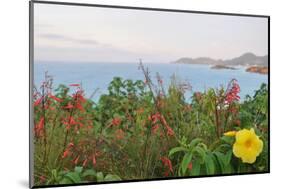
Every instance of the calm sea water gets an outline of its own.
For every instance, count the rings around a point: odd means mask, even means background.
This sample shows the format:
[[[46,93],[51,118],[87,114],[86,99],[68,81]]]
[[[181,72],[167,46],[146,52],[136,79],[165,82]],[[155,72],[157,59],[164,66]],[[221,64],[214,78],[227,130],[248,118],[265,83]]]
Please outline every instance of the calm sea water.
[[[44,79],[44,75],[46,71],[54,78],[54,88],[60,84],[64,84],[81,83],[85,92],[88,97],[98,88],[98,91],[93,98],[94,102],[98,100],[101,94],[107,93],[108,84],[112,81],[113,77],[118,76],[125,79],[144,80],[142,72],[138,69],[139,65],[131,63],[67,63],[45,62],[37,62],[34,66],[34,83],[38,88]],[[213,87],[226,86],[229,81],[234,78],[237,79],[241,89],[240,95],[242,99],[248,94],[253,95],[255,90],[259,88],[262,83],[268,83],[267,75],[258,74],[245,72],[245,69],[241,67],[237,70],[222,70],[210,69],[210,67],[206,65],[171,64],[162,63],[148,63],[143,65],[149,69],[151,76],[155,79],[157,71],[162,76],[165,87],[170,83],[170,78],[174,73],[182,80],[188,81],[192,87],[192,91],[203,91],[208,88]],[[185,97],[189,98],[191,93],[187,93]]]

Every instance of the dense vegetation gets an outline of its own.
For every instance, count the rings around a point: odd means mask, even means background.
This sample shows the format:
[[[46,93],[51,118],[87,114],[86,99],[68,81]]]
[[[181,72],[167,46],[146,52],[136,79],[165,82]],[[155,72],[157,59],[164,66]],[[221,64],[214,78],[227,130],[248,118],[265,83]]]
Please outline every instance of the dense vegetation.
[[[209,89],[203,92],[194,92],[191,100],[185,99],[185,93],[191,92],[190,85],[172,76],[168,89],[164,89],[163,80],[157,74],[157,82],[153,83],[147,69],[145,69],[141,63],[140,68],[144,74],[144,81],[133,81],[115,77],[108,87],[108,93],[102,95],[96,104],[91,98],[86,99],[81,85],[73,84],[69,86],[61,85],[56,89],[52,90],[53,80],[48,75],[40,88],[34,90],[34,162],[34,175],[35,185],[62,184],[67,184],[89,182],[101,182],[121,180],[146,179],[168,177],[213,175],[220,174],[234,174],[256,172],[264,172],[268,170],[268,89],[266,84],[262,84],[253,96],[247,96],[243,101],[239,101],[239,85],[236,79],[231,80],[226,88]]]

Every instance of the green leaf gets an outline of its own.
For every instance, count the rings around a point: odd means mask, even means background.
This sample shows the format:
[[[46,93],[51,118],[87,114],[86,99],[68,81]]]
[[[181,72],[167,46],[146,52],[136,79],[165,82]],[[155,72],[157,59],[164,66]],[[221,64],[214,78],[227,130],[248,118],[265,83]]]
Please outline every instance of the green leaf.
[[[228,144],[232,145],[234,141],[235,137],[223,136],[222,135],[221,140]]]
[[[82,177],[84,177],[91,176],[96,177],[96,171],[92,169],[88,169],[86,170],[82,173]]]
[[[56,168],[55,170],[54,168],[51,172],[53,179],[54,177],[55,181],[58,176]]]
[[[186,153],[187,149],[183,147],[176,147],[172,149],[169,151],[169,157],[170,157],[175,153],[182,151],[185,151]]]
[[[102,172],[98,172],[96,175],[97,181],[99,182],[104,181],[104,176]]]
[[[81,182],[81,179],[78,173],[76,172],[70,172],[66,174],[65,177],[69,179],[74,183],[78,183]]]
[[[66,178],[64,178],[58,183],[61,184],[73,184],[73,183],[70,179]]]
[[[216,149],[216,151],[223,151],[225,149],[230,149],[231,148],[232,150],[231,145],[227,144],[223,144],[219,145]]]
[[[188,165],[191,161],[192,157],[192,153],[186,153],[184,157],[183,158],[182,163],[181,161],[181,166],[182,174],[185,175]]]
[[[117,175],[109,174],[107,174],[104,179],[104,181],[118,181],[122,179]]]
[[[200,158],[201,156],[201,163],[204,163],[206,155],[206,153],[204,149],[198,146],[194,148],[194,151],[198,153],[199,155]]]
[[[201,166],[199,161],[194,161],[192,165],[192,169],[190,175],[193,176],[198,176],[200,174],[200,170]]]
[[[228,163],[229,165],[232,157],[232,156],[232,149],[228,151],[225,156],[226,156],[225,159],[226,166]]]
[[[191,149],[195,147],[196,145],[202,141],[202,139],[198,138],[194,139],[190,142],[190,144],[189,145]]]
[[[223,153],[219,152],[214,152],[214,154],[216,157],[221,169],[221,172],[224,173],[225,169],[225,165],[223,159],[223,155],[224,157]]]
[[[208,154],[205,158],[206,172],[206,173],[210,175],[210,174],[214,174],[215,172],[215,165],[212,158],[212,154]]]
[[[83,168],[84,167],[80,167],[78,166],[74,168],[75,169],[73,170],[79,174],[82,172]]]
[[[232,167],[230,163],[232,156],[232,150],[230,150],[225,154],[224,154],[220,152],[216,152],[214,153],[217,158],[218,161],[220,165],[222,173],[231,173],[232,169]]]

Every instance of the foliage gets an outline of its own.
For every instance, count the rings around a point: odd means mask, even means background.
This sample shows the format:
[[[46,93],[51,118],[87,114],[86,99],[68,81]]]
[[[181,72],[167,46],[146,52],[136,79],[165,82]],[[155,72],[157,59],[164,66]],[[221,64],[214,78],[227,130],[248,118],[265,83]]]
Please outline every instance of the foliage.
[[[148,179],[164,177],[213,175],[220,174],[233,174],[249,172],[262,172],[268,170],[268,92],[267,85],[263,84],[252,97],[248,95],[242,102],[239,96],[240,89],[237,80],[231,80],[226,88],[222,87],[216,89],[212,88],[202,92],[193,92],[191,99],[185,99],[185,93],[192,92],[189,84],[180,80],[176,76],[172,76],[168,89],[164,89],[164,82],[159,74],[156,75],[157,82],[153,82],[148,70],[140,63],[140,68],[144,75],[144,81],[125,80],[119,77],[114,77],[108,87],[108,92],[100,97],[99,101],[95,102],[85,97],[83,89],[80,84],[61,85],[53,91],[53,79],[46,74],[45,80],[39,89],[34,88],[34,159],[35,163],[34,171],[35,185],[54,184],[64,184],[90,182],[103,182],[117,180]],[[229,131],[238,131],[244,129],[253,128],[264,144],[262,152],[252,164],[244,163],[233,154],[233,145],[236,137],[222,135]]]

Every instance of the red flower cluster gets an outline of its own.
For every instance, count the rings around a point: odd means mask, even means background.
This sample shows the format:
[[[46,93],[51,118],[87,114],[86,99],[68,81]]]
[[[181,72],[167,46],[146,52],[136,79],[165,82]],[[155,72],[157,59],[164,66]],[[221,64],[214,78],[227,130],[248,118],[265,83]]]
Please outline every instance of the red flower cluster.
[[[159,126],[160,125],[156,124],[152,127],[152,133],[155,134],[156,134],[159,128]]]
[[[225,102],[226,104],[230,104],[235,101],[238,101],[240,99],[240,95],[239,97],[238,94],[240,91],[240,87],[237,82],[238,81],[234,80],[233,79],[232,84],[231,88],[226,92],[225,98]]]
[[[74,101],[75,102],[68,102],[68,104],[64,107],[62,108],[67,109],[79,109],[81,111],[85,111],[83,106],[81,105],[86,102],[86,99],[84,98],[83,91],[80,86],[79,84],[72,84],[69,86],[77,87],[77,91],[72,95],[72,97]]]
[[[79,161],[80,157],[80,155],[78,155],[73,161],[74,164],[77,165]]]
[[[83,127],[83,123],[80,122],[75,120],[73,116],[69,116],[69,117],[63,119],[62,123],[65,125],[67,130],[69,130],[71,127],[76,126],[75,129],[75,131],[78,131],[78,127],[79,128]]]
[[[75,145],[71,142],[72,143],[69,143],[65,151],[63,152],[62,159],[66,158],[70,155],[71,151],[74,146]]]
[[[59,98],[55,96],[50,93],[49,95],[49,99],[50,98],[58,102],[62,102],[62,99]]]
[[[48,97],[56,101],[57,102],[62,102],[63,100],[55,96],[50,93],[47,94],[49,95],[44,96],[43,94],[40,98],[36,99],[33,105],[35,107],[41,104],[44,98],[47,97]],[[50,103],[52,103],[48,100],[46,100],[46,106],[43,108],[48,109],[50,107]],[[37,94],[36,96],[38,96]]]
[[[162,125],[164,125],[167,131],[167,135],[169,136],[173,136],[174,135],[174,131],[173,130],[168,124],[165,119],[163,115],[162,115],[158,112],[156,113],[151,116],[149,116],[148,120],[152,122],[153,126],[152,127],[152,132],[155,134],[159,128],[159,126],[160,125],[156,124],[159,120],[161,124],[162,122]]]
[[[149,116],[148,120],[153,122],[151,123],[154,124],[159,120],[160,120],[161,114],[158,112],[156,113],[151,116]]]
[[[114,126],[119,126],[121,123],[121,119],[117,117],[115,117],[114,119],[113,117],[111,124]]]
[[[64,107],[62,108],[69,109],[73,109],[74,107],[69,101],[68,104]]]
[[[41,175],[39,179],[40,179],[40,183],[45,183],[46,181],[46,177],[42,175]]]
[[[34,102],[33,106],[34,104],[34,107],[38,106],[42,101],[44,97],[43,96],[39,98]]]
[[[83,167],[86,167],[90,161],[91,163],[92,161],[93,166],[95,166],[97,162],[96,161],[96,157],[100,156],[101,154],[100,152],[96,152],[91,155],[90,154],[84,155],[86,154],[81,154],[80,151],[82,149],[78,148],[84,143],[77,144],[76,147],[71,141],[67,146],[61,157],[62,159],[71,158],[72,160],[71,159],[72,164],[77,165],[78,165],[81,163]]]
[[[41,117],[39,121],[35,126],[35,135],[38,137],[43,136],[44,132],[44,123],[45,125],[44,117]]]
[[[93,156],[92,161],[94,167],[96,164],[96,158],[94,153]]]
[[[164,174],[166,176],[167,176],[171,173],[173,173],[173,169],[172,164],[170,159],[166,157],[161,157],[160,160],[161,160],[163,165],[165,166],[166,170]]]
[[[162,114],[160,118],[161,118],[162,125],[163,124],[167,130],[167,135],[169,136],[173,136],[174,135],[174,131],[172,129],[167,123],[163,115]]]
[[[82,104],[86,102],[86,100],[83,95],[83,91],[79,90],[81,91],[77,91],[73,96],[73,99],[75,99],[75,105],[74,103],[75,108],[79,109],[80,111],[84,111],[84,109],[82,105]]]

